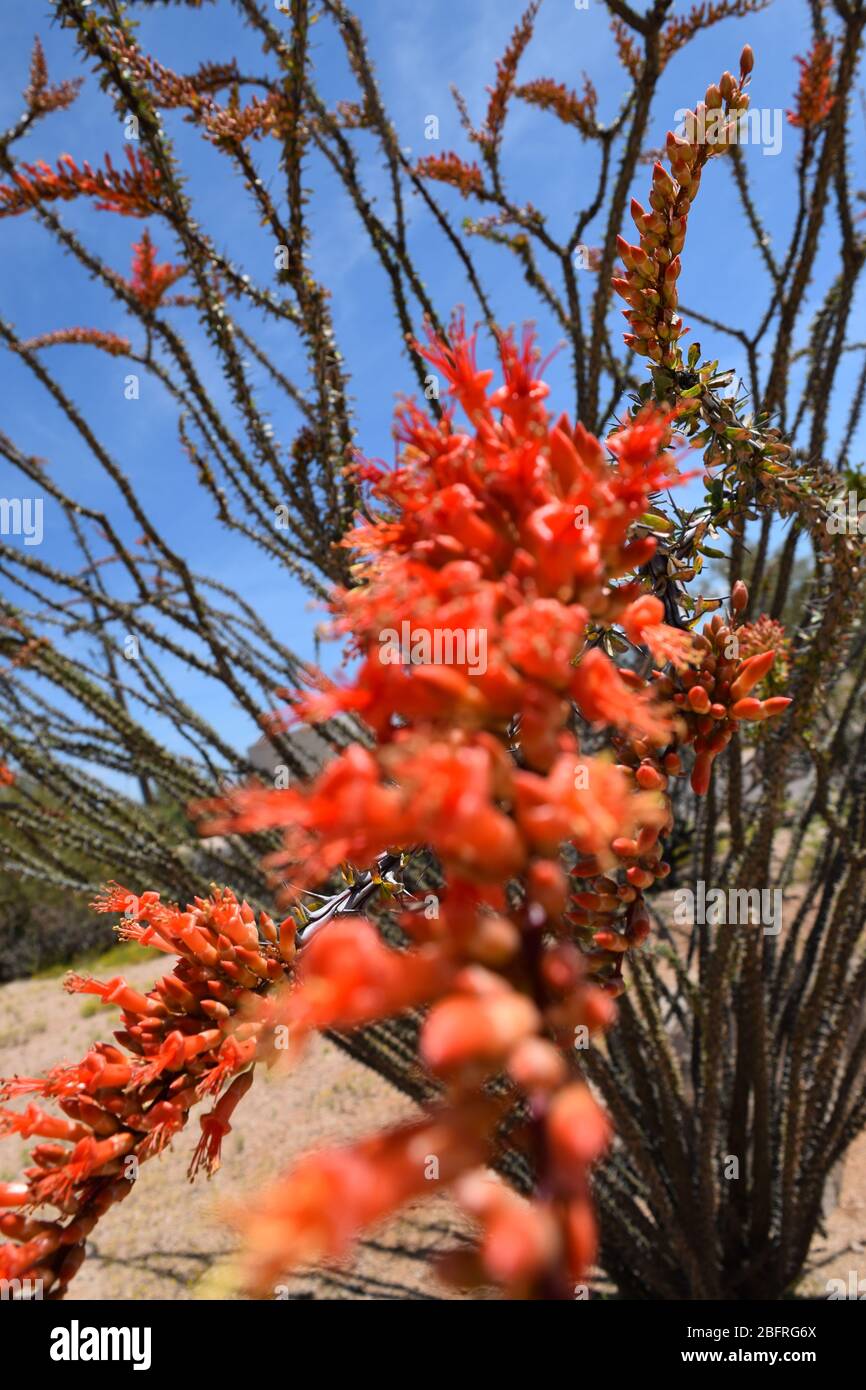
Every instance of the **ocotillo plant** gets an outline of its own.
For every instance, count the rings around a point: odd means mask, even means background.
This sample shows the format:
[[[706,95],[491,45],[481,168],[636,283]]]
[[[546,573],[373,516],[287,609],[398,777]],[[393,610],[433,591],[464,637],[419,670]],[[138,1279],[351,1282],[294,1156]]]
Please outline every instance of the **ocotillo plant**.
[[[697,6],[686,15],[609,1],[627,91],[613,118],[589,78],[579,94],[552,78],[518,79],[530,54],[538,6],[531,5],[514,30],[479,123],[459,98],[468,152],[417,159],[402,146],[383,100],[360,22],[340,0],[324,0],[323,12],[347,58],[357,98],[331,105],[320,90],[305,0],[281,14],[248,0],[235,7],[263,44],[262,68],[204,62],[181,74],[145,51],[129,16],[114,4],[56,0],[60,18],[112,101],[115,124],[134,121],[139,141],[131,158],[18,156],[16,147],[75,100],[75,83],[51,84],[38,45],[23,114],[0,138],[0,213],[31,217],[121,312],[99,326],[42,325],[30,338],[1,323],[5,343],[40,385],[117,494],[117,508],[86,503],[27,448],[0,437],[2,456],[68,521],[81,560],[67,567],[3,535],[0,556],[10,596],[3,599],[1,815],[5,866],[18,875],[85,892],[99,872],[155,888],[180,903],[197,896],[194,938],[206,962],[167,925],[160,940],[181,955],[174,983],[137,999],[115,981],[133,1061],[112,1051],[89,1059],[73,1083],[119,1118],[109,1135],[70,1115],[69,1141],[83,1145],[65,1181],[59,1141],[12,1200],[61,1194],[70,1208],[57,1223],[14,1212],[6,1219],[16,1269],[36,1264],[64,1288],[83,1232],[131,1156],[136,1162],[155,1148],[142,1118],[183,1121],[230,1037],[284,1026],[282,994],[260,1011],[288,966],[267,919],[219,902],[238,941],[214,920],[211,877],[273,911],[273,889],[259,863],[279,852],[281,817],[313,831],[318,799],[274,789],[247,792],[254,836],[211,835],[195,849],[188,807],[253,769],[164,673],[167,659],[224,690],[253,719],[259,718],[278,762],[300,776],[312,770],[276,719],[274,687],[308,685],[312,674],[201,557],[168,544],[133,480],[44,361],[53,352],[108,353],[166,392],[177,409],[180,444],[220,520],[321,596],[332,581],[343,584],[343,620],[363,617],[372,562],[341,545],[357,503],[376,537],[413,499],[388,493],[388,478],[347,468],[355,436],[345,366],[328,294],[315,272],[311,169],[326,163],[343,188],[381,268],[426,410],[401,468],[440,483],[447,461],[424,453],[455,425],[428,388],[429,367],[448,379],[466,365],[415,257],[406,214],[410,194],[461,267],[485,330],[502,344],[514,404],[539,374],[495,323],[509,313],[508,276],[485,288],[474,248],[479,240],[506,255],[567,341],[579,427],[561,427],[581,466],[615,495],[640,461],[667,488],[664,427],[700,446],[706,498],[691,510],[647,491],[622,536],[631,578],[601,556],[604,594],[556,593],[556,555],[608,521],[606,497],[579,501],[534,432],[538,399],[517,419],[477,381],[472,411],[494,411],[494,430],[528,429],[558,507],[583,507],[560,534],[556,511],[508,553],[495,538],[535,495],[506,502],[486,479],[450,478],[426,568],[501,565],[509,599],[584,610],[554,623],[552,608],[500,639],[518,675],[491,708],[479,703],[480,673],[377,661],[370,625],[361,630],[367,660],[354,700],[331,695],[306,708],[338,756],[335,767],[360,777],[406,739],[392,732],[448,716],[458,729],[492,733],[506,752],[489,787],[529,858],[506,875],[496,911],[519,935],[522,958],[535,898],[561,915],[587,982],[560,977],[565,1011],[600,987],[618,1019],[567,1064],[587,1076],[616,1122],[608,1158],[596,1170],[603,1263],[625,1292],[683,1297],[781,1295],[800,1269],[819,1215],[824,1178],[864,1122],[862,1023],[858,1012],[863,741],[860,531],[834,509],[838,495],[863,491],[852,461],[866,380],[862,367],[837,440],[830,415],[840,363],[862,354],[848,321],[866,250],[848,159],[850,96],[857,74],[865,7],[841,0],[831,15],[812,6],[813,45],[803,60],[786,127],[798,153],[789,244],[776,251],[762,223],[761,189],[734,134],[747,117],[753,58],[748,47],[656,155],[648,206],[633,202],[660,76],[696,33],[762,7],[748,0]],[[541,1201],[498,1211],[488,1189],[464,1193],[467,1206],[504,1233],[497,1250],[535,1252],[526,1264],[482,1260],[461,1278],[500,1278],[509,1291],[560,1295],[590,1257],[584,1162],[563,1173],[563,1201],[544,1187],[549,1114],[561,1072],[537,1087],[508,1051],[475,1066],[419,1069],[416,1042],[424,1008],[456,988],[468,1020],[483,999],[465,972],[387,1018],[332,1015],[342,1043],[420,1099],[452,1091],[456,1143],[463,1089],[500,1072],[485,1111],[489,1158]],[[570,875],[568,902],[529,876],[541,843],[525,838],[559,794],[544,764],[559,736],[614,749],[620,774],[603,787],[632,789],[599,852],[583,847],[559,866]],[[679,301],[679,259],[718,265],[717,249],[685,239],[702,178],[731,178],[735,206],[766,270],[768,301],[753,327],[722,323]],[[514,191],[503,165],[518,102],[598,156],[599,176],[567,234]],[[178,113],[218,153],[249,195],[275,273],[262,280],[224,250],[198,218],[166,113]],[[294,907],[311,975],[355,932],[360,969],[365,927],[345,922],[390,887],[409,886],[413,864],[381,857],[397,847],[454,866],[428,824],[405,819],[310,922]],[[806,847],[819,835],[807,896],[776,936],[743,922],[699,921],[672,935],[661,844],[671,843],[677,885],[748,892],[788,889],[800,875]],[[69,202],[148,221],[121,266],[62,219]],[[685,350],[681,319],[732,339],[746,360],[745,390],[694,345]],[[538,1014],[537,1029],[556,1040],[556,1005],[504,961],[480,963]],[[828,228],[838,224],[841,256],[807,333],[803,320]],[[262,323],[297,336],[309,383],[300,385],[257,335]],[[255,371],[299,419],[283,448],[251,382]],[[406,958],[435,945],[414,913],[380,927]],[[389,210],[364,190],[363,142],[374,140],[388,171]],[[274,1263],[294,1256],[288,1191],[283,1246],[265,1252],[255,1230],[252,1282],[266,1280]],[[207,387],[214,362],[195,353],[184,315],[203,324],[227,396]],[[428,593],[386,590],[395,635]],[[393,1163],[391,1201],[404,1190],[401,1140],[357,1158]],[[728,536],[727,577],[699,591],[701,572]],[[533,663],[536,638],[569,670],[556,677]],[[613,295],[627,301],[630,327],[622,348],[613,325]],[[264,177],[263,142],[277,151],[285,189]],[[433,362],[418,343],[424,316],[439,334]],[[799,565],[806,597],[782,634]],[[100,1095],[103,1066],[116,1066],[121,1094]],[[633,790],[661,801],[628,822]],[[119,663],[123,633],[141,646],[138,663]],[[167,749],[161,720],[185,740],[186,755]],[[453,597],[458,615],[481,600],[471,586]],[[470,413],[468,435],[485,458],[487,436]],[[548,691],[537,703],[519,703],[533,681]],[[163,921],[186,924],[187,913],[155,908]],[[441,940],[452,949],[444,886]],[[569,1247],[571,1205],[584,1242]],[[127,774],[136,796],[100,774]],[[349,1233],[319,1231],[328,1251]],[[771,674],[763,654],[784,641]]]

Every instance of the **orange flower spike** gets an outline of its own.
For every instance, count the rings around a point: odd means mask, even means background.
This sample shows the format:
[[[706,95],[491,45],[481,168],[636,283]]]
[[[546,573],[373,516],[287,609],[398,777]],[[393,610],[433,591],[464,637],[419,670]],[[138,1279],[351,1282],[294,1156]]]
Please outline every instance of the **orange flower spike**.
[[[133,246],[132,277],[128,285],[132,293],[145,310],[152,311],[157,307],[168,289],[187,273],[186,268],[181,266],[174,266],[168,263],[157,264],[155,248],[146,227],[140,241]]]
[[[796,108],[787,112],[787,119],[791,125],[810,131],[821,125],[835,105],[836,98],[832,91],[832,72],[835,62],[832,39],[818,39],[807,58],[797,57],[796,61],[801,69]]]
[[[127,1177],[115,1181],[128,1154],[141,1161],[158,1154],[186,1123],[190,1108],[203,1096],[219,1092],[236,1073],[245,1072],[256,1058],[261,1022],[232,1017],[248,996],[224,980],[225,962],[216,951],[214,963],[221,977],[208,976],[208,967],[189,951],[184,938],[195,932],[203,944],[223,925],[248,941],[256,931],[254,913],[226,890],[196,901],[185,913],[161,904],[156,894],[133,895],[113,884],[97,904],[104,910],[124,910],[126,926],[150,919],[182,952],[177,974],[166,976],[147,996],[133,990],[120,978],[105,983],[73,976],[68,986],[121,1006],[127,1028],[116,1035],[124,1047],[98,1043],[77,1066],[55,1069],[42,1079],[17,1078],[0,1086],[3,1098],[35,1091],[58,1099],[64,1116],[51,1116],[30,1105],[23,1113],[0,1112],[0,1130],[38,1135],[50,1142],[35,1145],[22,1201],[19,1186],[4,1189],[0,1205],[54,1204],[61,1211],[56,1221],[44,1223],[46,1239],[36,1248],[26,1228],[3,1223],[0,1232],[19,1245],[0,1249],[0,1269],[12,1261],[18,1270],[43,1279],[50,1296],[59,1297],[84,1255],[82,1243],[105,1210],[129,1193]],[[226,1121],[249,1083],[229,1088],[229,1098],[217,1108],[201,1160],[214,1163],[218,1146],[215,1126]],[[206,1003],[216,1005],[215,1027],[203,1026]],[[228,952],[244,949],[219,936]],[[250,975],[257,990],[259,977]]]
[[[719,623],[702,642],[663,623],[664,607],[634,579],[612,583],[652,555],[656,541],[632,537],[652,493],[674,481],[669,416],[643,410],[604,444],[562,418],[552,428],[532,337],[501,339],[504,384],[494,392],[459,319],[447,344],[433,343],[427,353],[471,418],[472,432],[457,432],[450,413],[434,425],[412,406],[402,411],[397,436],[403,451],[395,469],[358,465],[370,501],[349,542],[364,557],[366,582],[334,600],[337,626],[355,636],[353,682],[322,687],[302,710],[360,710],[378,742],[339,753],[309,787],[279,793],[254,785],[206,808],[215,834],[280,829],[285,840],[268,865],[293,899],[348,859],[375,887],[383,853],[427,845],[439,859],[446,886],[436,919],[404,911],[411,949],[391,950],[372,925],[339,916],[298,929],[291,916],[277,928],[224,891],[181,911],[115,888],[108,909],[127,912],[124,931],[177,949],[181,964],[150,993],[140,995],[120,981],[82,986],[124,1008],[123,1048],[95,1048],[82,1063],[14,1091],[42,1090],[70,1105],[68,1120],[91,1131],[79,1143],[128,1142],[139,1158],[156,1153],[185,1122],[194,1101],[229,1088],[205,1121],[192,1166],[212,1169],[255,1060],[271,1060],[272,1025],[283,1018],[297,1029],[358,1025],[408,1007],[431,1006],[421,1037],[421,1057],[451,1084],[452,1108],[393,1133],[307,1160],[238,1217],[248,1236],[250,1285],[259,1289],[294,1262],[342,1255],[358,1231],[406,1200],[489,1162],[500,1106],[456,1098],[490,1073],[505,1071],[531,1097],[550,1199],[523,1207],[484,1196],[487,1225],[475,1271],[520,1296],[548,1296],[592,1259],[594,1227],[587,1203],[587,1170],[607,1142],[607,1122],[584,1087],[568,1085],[563,1056],[578,1026],[603,1027],[612,1020],[624,949],[639,945],[649,927],[641,892],[666,874],[659,838],[673,826],[666,782],[682,768],[674,746],[693,741],[700,770],[731,737],[730,688],[744,668],[718,659]],[[45,1145],[26,1193],[52,1192],[67,1204],[74,1240],[117,1198],[111,1159],[94,1184],[57,1143]],[[406,624],[417,634],[484,632],[483,661],[383,662],[380,634]],[[675,669],[650,681],[619,675],[601,651],[582,649],[589,620],[603,628],[621,621],[629,637]],[[616,727],[620,770],[602,759],[583,759],[571,733],[571,696],[594,723]],[[580,852],[574,872],[588,878],[569,917],[560,858],[563,841]],[[503,884],[523,875],[528,901],[519,922],[510,917]],[[57,1290],[81,1255],[45,1256]],[[293,989],[268,990],[291,966],[298,966]],[[693,644],[703,653],[700,673],[683,671]],[[668,185],[655,176],[652,216]],[[583,949],[564,939],[571,924]]]
[[[94,197],[96,208],[130,216],[142,217],[159,211],[162,189],[160,172],[143,156],[139,156],[128,146],[126,152],[129,170],[118,173],[107,154],[104,169],[94,171],[86,160],[80,169],[69,154],[61,155],[55,171],[44,160],[31,164],[23,163],[11,174],[12,184],[0,184],[0,217],[20,214],[39,203],[60,200],[66,201],[82,196]]]
[[[415,171],[420,178],[428,178],[454,186],[465,196],[472,194],[480,194],[483,190],[483,176],[477,164],[467,164],[454,153],[448,153],[441,156],[428,156],[418,161]]]

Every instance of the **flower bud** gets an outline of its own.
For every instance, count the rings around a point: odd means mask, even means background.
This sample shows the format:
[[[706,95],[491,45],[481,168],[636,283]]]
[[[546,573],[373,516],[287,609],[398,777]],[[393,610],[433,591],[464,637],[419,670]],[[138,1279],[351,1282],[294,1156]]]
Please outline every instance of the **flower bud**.
[[[766,676],[773,664],[775,657],[775,651],[771,650],[751,657],[742,663],[737,678],[731,686],[730,696],[732,701],[736,702],[746,695]]]
[[[636,771],[636,781],[643,790],[662,790],[666,784],[666,779],[651,763],[644,763]]]
[[[575,1083],[558,1093],[551,1106],[547,1123],[551,1161],[555,1174],[564,1189],[574,1184],[578,1189],[584,1180],[583,1169],[601,1156],[610,1141],[611,1132],[609,1120],[593,1098],[587,1086],[582,1083]]]
[[[637,865],[630,867],[626,872],[626,876],[629,882],[633,887],[643,889],[649,888],[653,884],[654,880],[653,874]]]
[[[297,924],[291,916],[287,916],[279,925],[278,932],[280,956],[284,962],[291,963],[296,953],[296,944]]]
[[[560,1052],[547,1040],[531,1036],[519,1043],[510,1056],[507,1069],[513,1081],[525,1091],[540,1090],[553,1091],[563,1084],[567,1074],[566,1065]]]
[[[792,698],[783,696],[774,696],[767,699],[762,702],[762,707],[765,717],[771,717],[776,714],[782,713],[792,702]]]
[[[536,1032],[540,1024],[540,1017],[531,1000],[509,989],[482,1000],[452,995],[435,1005],[427,1017],[421,1035],[421,1052],[429,1068],[437,1074],[445,1074],[469,1063],[491,1067],[504,1061],[515,1046],[525,1038]]]
[[[747,696],[738,700],[731,706],[730,713],[733,718],[753,722],[761,721],[765,717],[761,701],[754,697]]]
[[[24,1205],[31,1198],[28,1185],[22,1182],[2,1182],[0,1186],[0,1207],[15,1207]]]
[[[554,917],[561,913],[565,908],[567,893],[567,879],[560,865],[551,860],[535,860],[530,867],[528,875],[528,891],[531,899],[541,904],[549,916]]]
[[[675,189],[673,181],[668,173],[657,160],[653,168],[653,187],[666,199],[672,199],[675,193]]]
[[[713,757],[709,752],[704,751],[697,754],[691,777],[691,788],[699,796],[706,795],[709,788],[711,776]]]

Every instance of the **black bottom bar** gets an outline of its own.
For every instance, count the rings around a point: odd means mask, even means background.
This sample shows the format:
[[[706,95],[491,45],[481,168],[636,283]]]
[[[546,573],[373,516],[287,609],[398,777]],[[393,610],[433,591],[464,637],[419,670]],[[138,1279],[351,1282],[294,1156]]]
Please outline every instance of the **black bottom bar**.
[[[262,1302],[56,1302],[0,1299],[0,1342],[4,1357],[18,1353],[32,1371],[62,1376],[101,1368],[155,1375],[189,1372],[200,1377],[218,1366],[221,1378],[233,1370],[272,1372],[279,1356],[304,1347],[304,1357],[317,1356],[330,1381],[338,1375],[341,1346],[355,1375],[360,1347],[377,1347],[375,1362],[387,1377],[389,1344],[404,1373],[419,1356],[427,1369],[438,1360],[476,1363],[479,1370],[493,1370],[521,1334],[555,1334],[557,1342],[536,1342],[542,1372],[548,1354],[580,1376],[581,1370],[601,1366],[612,1372],[665,1373],[676,1367],[692,1373],[711,1366],[758,1367],[771,1374],[793,1366],[808,1368],[826,1378],[844,1364],[857,1365],[866,1322],[855,1298],[757,1303],[710,1302],[652,1303],[601,1299],[568,1303],[515,1305],[501,1324],[496,1302],[450,1303],[439,1311],[435,1323],[414,1324],[415,1311],[390,1308],[387,1325],[379,1324],[366,1299],[364,1311],[335,1308],[352,1300],[297,1300]],[[352,1337],[344,1342],[338,1334],[344,1317],[365,1319],[364,1341],[355,1339],[360,1326],[352,1321]],[[405,1335],[411,1331],[414,1354],[407,1366]],[[442,1316],[458,1319],[444,1328]],[[328,1303],[327,1313],[316,1305]]]

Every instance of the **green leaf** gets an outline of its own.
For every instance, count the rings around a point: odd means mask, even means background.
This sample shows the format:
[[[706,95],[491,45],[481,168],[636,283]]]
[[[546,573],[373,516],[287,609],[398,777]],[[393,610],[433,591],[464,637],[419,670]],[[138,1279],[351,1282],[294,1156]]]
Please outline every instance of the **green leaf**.
[[[654,530],[659,530],[667,534],[671,533],[674,529],[674,524],[670,519],[653,512],[646,512],[640,518],[639,524],[650,527]]]

